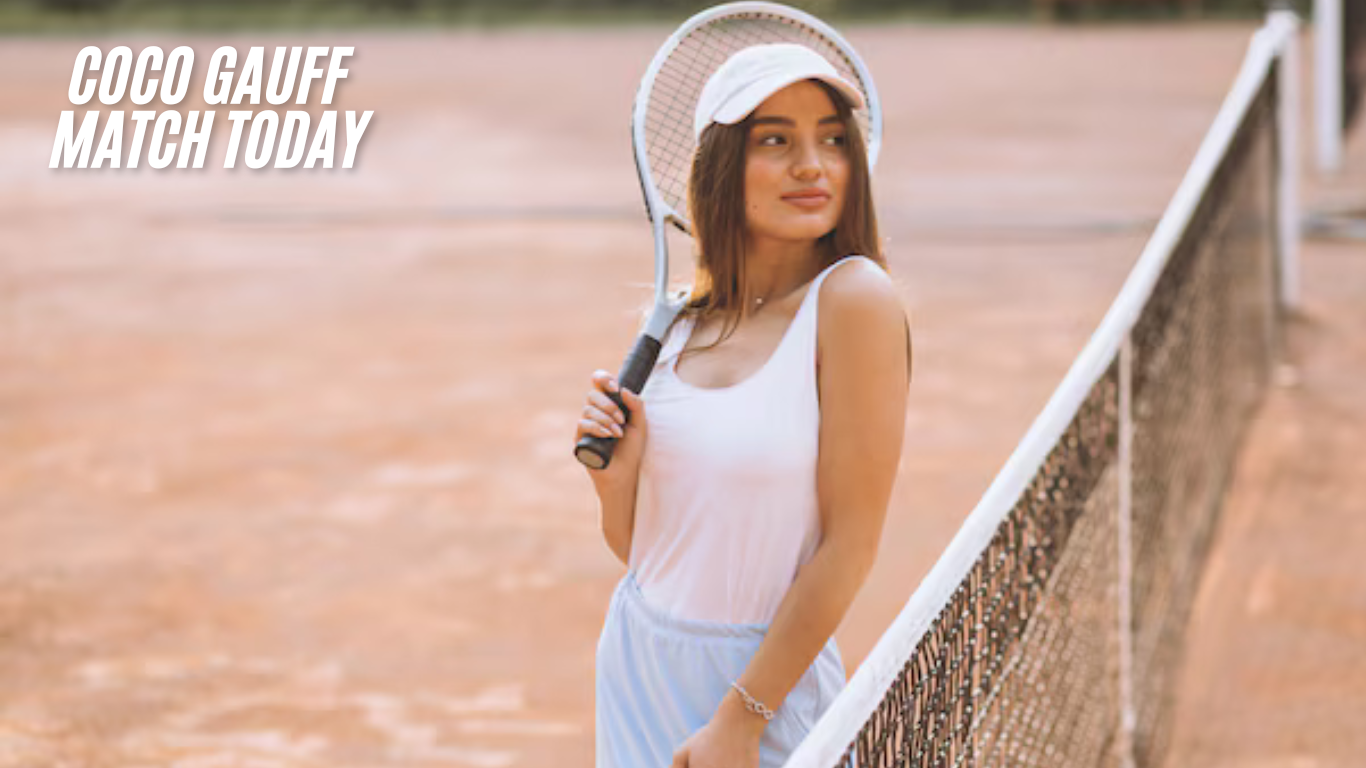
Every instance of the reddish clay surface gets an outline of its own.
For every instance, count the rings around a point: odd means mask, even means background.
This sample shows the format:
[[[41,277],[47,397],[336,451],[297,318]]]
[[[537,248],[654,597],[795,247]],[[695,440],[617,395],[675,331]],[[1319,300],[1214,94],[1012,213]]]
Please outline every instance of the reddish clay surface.
[[[623,570],[600,539],[591,484],[569,450],[589,372],[618,365],[653,276],[625,125],[635,84],[666,26],[589,30],[9,39],[0,48],[0,223],[0,766],[587,766],[592,758],[593,653],[610,592]],[[852,672],[974,505],[1099,320],[1194,152],[1236,71],[1250,23],[1124,28],[890,26],[847,30],[880,81],[888,130],[876,186],[892,268],[912,312],[917,354],[904,457],[878,565],[836,635]],[[1189,717],[1220,724],[1183,737],[1200,764],[1347,766],[1350,728],[1362,719],[1362,582],[1348,553],[1361,550],[1362,323],[1361,247],[1323,244],[1306,248],[1306,320],[1296,329],[1300,386],[1274,394],[1252,440],[1198,623]],[[46,166],[75,51],[88,44],[194,44],[202,64],[216,45],[356,45],[336,108],[377,111],[353,172],[50,171]],[[215,167],[226,142],[221,132],[207,155]],[[1241,686],[1236,708],[1216,698]]]

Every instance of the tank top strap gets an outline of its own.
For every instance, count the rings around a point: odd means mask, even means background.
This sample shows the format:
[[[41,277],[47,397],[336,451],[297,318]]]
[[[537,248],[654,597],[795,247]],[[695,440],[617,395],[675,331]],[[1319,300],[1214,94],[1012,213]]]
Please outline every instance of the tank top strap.
[[[814,381],[816,376],[816,361],[817,357],[819,292],[824,280],[838,265],[855,258],[867,258],[859,255],[850,255],[841,258],[827,266],[811,280],[808,288],[786,334],[774,354],[773,367],[781,369],[789,381],[804,381],[810,383],[811,396],[815,397]]]
[[[851,259],[865,259],[869,257],[853,254],[841,258],[827,266],[813,279],[792,321],[795,333],[790,335],[810,336],[815,333],[817,308],[820,287],[824,279],[839,265]],[[672,325],[666,336],[657,360],[657,365],[666,363],[680,353],[691,335],[691,328],[694,322],[693,318],[680,316]]]
[[[826,267],[813,279],[811,288],[807,296],[818,295],[820,285],[823,281],[835,268],[844,263],[853,259],[862,259],[871,261],[868,257],[856,254],[847,255],[837,260]]]
[[[685,344],[690,333],[689,329],[692,323],[692,318],[679,315],[671,325],[664,338],[656,365],[665,363],[680,352]]]
[[[845,256],[837,260],[826,267],[813,279],[798,311],[798,316],[792,321],[803,323],[808,332],[814,334],[817,329],[817,318],[820,287],[826,277],[839,265],[852,259],[861,259],[870,260],[865,256],[855,254]]]

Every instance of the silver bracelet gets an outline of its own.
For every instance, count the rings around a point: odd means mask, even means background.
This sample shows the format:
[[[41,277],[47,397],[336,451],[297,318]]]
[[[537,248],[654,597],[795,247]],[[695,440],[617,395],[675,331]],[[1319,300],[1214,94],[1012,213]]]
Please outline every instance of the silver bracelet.
[[[746,708],[750,711],[763,716],[766,720],[771,721],[774,716],[774,712],[765,705],[752,697],[737,681],[733,681],[730,685],[740,693],[744,701]]]

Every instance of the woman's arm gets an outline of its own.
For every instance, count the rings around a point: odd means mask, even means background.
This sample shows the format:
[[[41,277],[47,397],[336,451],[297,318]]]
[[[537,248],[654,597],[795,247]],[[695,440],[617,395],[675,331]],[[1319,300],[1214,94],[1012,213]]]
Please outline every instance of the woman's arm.
[[[909,340],[904,311],[889,275],[864,259],[835,268],[825,279],[819,309],[821,429],[817,480],[822,540],[815,554],[800,571],[780,605],[767,634],[738,682],[753,696],[775,710],[806,671],[839,624],[872,568],[901,454],[909,379]],[[739,694],[732,687],[714,716],[738,723],[757,739],[768,721],[746,710]]]
[[[600,524],[607,545],[622,563],[629,566],[629,557],[633,528],[636,495],[634,484],[629,488],[599,489],[600,515]]]
[[[627,389],[621,389],[614,376],[599,368],[591,377],[592,386],[575,433],[575,444],[587,434],[618,437],[612,460],[605,469],[587,469],[599,499],[599,524],[609,548],[628,568],[643,450],[648,437],[648,418],[643,397]],[[628,422],[625,412],[610,398],[608,393],[619,394],[631,415]]]

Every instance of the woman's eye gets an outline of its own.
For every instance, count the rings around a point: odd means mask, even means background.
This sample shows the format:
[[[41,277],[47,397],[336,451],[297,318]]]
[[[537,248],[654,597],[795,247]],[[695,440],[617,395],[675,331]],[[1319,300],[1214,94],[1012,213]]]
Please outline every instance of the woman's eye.
[[[786,137],[780,134],[769,134],[771,135],[761,136],[757,138],[756,142],[758,146],[765,146],[772,147],[785,145],[789,142]],[[845,134],[839,134],[826,137],[820,141],[826,145],[837,146],[841,147],[845,145],[846,139]]]

